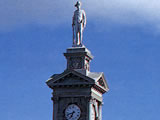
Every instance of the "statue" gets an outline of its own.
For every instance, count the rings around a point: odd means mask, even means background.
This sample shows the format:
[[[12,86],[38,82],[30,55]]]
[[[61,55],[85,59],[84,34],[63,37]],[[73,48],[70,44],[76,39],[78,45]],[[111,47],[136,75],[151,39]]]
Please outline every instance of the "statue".
[[[84,27],[85,29],[86,23],[86,15],[84,10],[81,10],[81,3],[82,2],[78,1],[77,2],[75,5],[76,8],[77,6],[77,10],[74,11],[73,19],[72,22],[73,36],[73,45],[74,47],[78,46],[77,47],[79,46],[82,47],[82,38],[83,34],[82,36],[83,32]]]

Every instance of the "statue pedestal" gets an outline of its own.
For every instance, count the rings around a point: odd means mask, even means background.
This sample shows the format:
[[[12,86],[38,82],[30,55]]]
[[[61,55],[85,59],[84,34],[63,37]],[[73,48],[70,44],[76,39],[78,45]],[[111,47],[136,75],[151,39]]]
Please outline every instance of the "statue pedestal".
[[[84,46],[82,47],[72,47],[67,49],[66,52],[67,53],[64,53],[65,58],[66,56],[67,62],[67,69],[69,69],[77,71],[83,74],[87,74],[89,72],[90,68],[90,62],[93,58],[93,57],[90,51]]]

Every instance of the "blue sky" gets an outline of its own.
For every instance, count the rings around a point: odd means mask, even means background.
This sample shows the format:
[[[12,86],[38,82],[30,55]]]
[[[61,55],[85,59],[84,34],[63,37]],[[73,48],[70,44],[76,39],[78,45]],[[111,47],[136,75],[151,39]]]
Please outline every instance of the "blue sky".
[[[123,0],[90,0],[86,1],[82,0],[82,8],[85,9],[87,16],[87,25],[84,31],[84,37],[83,42],[87,48],[91,51],[94,56],[94,58],[91,63],[91,71],[96,72],[104,72],[108,82],[110,89],[108,93],[104,95],[103,116],[103,120],[109,119],[114,120],[159,120],[160,106],[160,77],[159,73],[160,69],[160,40],[159,42],[160,34],[160,6],[159,8],[160,2],[155,0],[150,1],[148,0],[129,0],[131,1]],[[72,45],[72,33],[71,22],[74,9],[75,0],[61,0],[57,1],[49,0],[0,0],[0,7],[0,67],[0,119],[5,120],[52,120],[52,113],[51,88],[50,90],[44,82],[53,74],[63,72],[66,67],[66,61],[63,55],[66,49]]]

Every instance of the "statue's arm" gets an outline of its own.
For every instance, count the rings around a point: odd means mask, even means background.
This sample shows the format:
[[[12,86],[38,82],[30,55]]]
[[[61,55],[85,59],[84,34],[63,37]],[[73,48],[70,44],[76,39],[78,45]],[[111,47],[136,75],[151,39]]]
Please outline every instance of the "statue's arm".
[[[72,26],[76,25],[75,24],[75,12],[72,18]]]
[[[83,12],[83,27],[86,27],[86,20],[87,22],[86,18],[86,14],[84,10]]]

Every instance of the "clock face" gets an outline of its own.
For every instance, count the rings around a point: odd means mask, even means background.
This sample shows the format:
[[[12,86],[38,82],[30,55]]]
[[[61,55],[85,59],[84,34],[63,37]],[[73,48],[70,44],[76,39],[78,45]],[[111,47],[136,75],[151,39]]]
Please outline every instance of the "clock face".
[[[77,105],[73,104],[69,105],[65,110],[65,116],[67,120],[78,120],[80,116],[81,112],[79,107]]]
[[[95,120],[95,108],[92,104],[91,115],[91,120]]]

